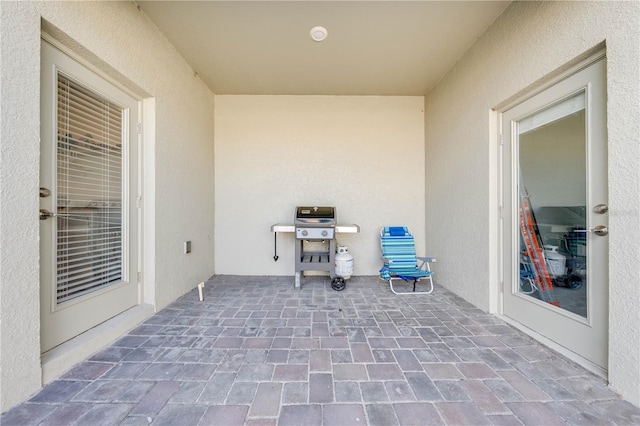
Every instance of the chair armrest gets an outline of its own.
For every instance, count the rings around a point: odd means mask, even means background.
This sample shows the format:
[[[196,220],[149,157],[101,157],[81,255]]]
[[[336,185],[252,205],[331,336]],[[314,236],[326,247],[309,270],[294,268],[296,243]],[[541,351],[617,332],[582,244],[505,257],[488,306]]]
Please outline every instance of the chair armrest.
[[[430,263],[432,263],[436,262],[436,258],[426,257],[416,257],[417,260],[423,262],[418,265],[419,270],[420,269],[424,269],[426,267],[426,271],[431,271],[430,267]]]

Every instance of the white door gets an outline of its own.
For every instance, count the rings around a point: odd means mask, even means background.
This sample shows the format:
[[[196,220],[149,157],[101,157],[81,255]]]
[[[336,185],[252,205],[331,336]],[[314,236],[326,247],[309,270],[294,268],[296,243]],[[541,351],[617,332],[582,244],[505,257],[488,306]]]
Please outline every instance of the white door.
[[[601,58],[502,114],[503,220],[504,273],[503,294],[503,313],[513,320],[569,350],[603,370],[607,371],[608,339],[608,236],[606,100],[606,60]]]
[[[46,351],[113,317],[138,303],[138,213],[136,202],[138,191],[138,147],[136,129],[138,110],[138,102],[43,40],[42,46],[41,99],[40,217],[41,323],[41,351]]]

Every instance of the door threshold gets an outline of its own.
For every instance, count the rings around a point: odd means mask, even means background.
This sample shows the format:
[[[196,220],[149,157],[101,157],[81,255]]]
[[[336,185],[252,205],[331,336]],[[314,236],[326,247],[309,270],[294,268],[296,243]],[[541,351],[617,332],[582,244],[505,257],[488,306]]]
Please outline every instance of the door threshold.
[[[577,364],[581,367],[602,378],[608,382],[608,370],[594,363],[574,352],[560,345],[552,340],[512,319],[504,315],[499,314],[495,315],[502,320],[546,346]]]
[[[86,359],[117,339],[154,314],[154,306],[147,304],[142,304],[129,309],[64,343],[42,354],[41,358],[42,370],[42,386],[57,378],[78,363]]]

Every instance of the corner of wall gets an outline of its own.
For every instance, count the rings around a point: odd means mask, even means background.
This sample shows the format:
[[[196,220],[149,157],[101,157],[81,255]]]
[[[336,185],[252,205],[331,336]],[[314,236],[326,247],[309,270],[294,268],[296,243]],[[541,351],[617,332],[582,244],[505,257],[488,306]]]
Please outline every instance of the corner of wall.
[[[7,410],[38,390],[41,384],[40,345],[40,296],[38,260],[39,256],[39,221],[35,219],[38,209],[39,165],[40,79],[40,17],[27,2],[3,2],[0,23],[2,30],[0,53],[0,79],[2,86],[0,121],[2,132],[2,149],[0,153],[0,273],[0,380],[2,384],[0,395],[0,411]]]

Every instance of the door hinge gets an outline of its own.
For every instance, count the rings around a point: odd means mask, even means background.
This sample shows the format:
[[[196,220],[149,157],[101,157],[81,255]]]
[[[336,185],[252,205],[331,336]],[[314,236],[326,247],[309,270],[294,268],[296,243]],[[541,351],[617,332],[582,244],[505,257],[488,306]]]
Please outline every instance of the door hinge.
[[[142,283],[142,272],[137,272],[137,283],[140,284]]]
[[[504,281],[501,281],[500,284],[500,294],[503,295],[504,293]]]
[[[499,136],[499,143],[502,147],[504,144],[504,138],[502,133],[500,133]]]
[[[499,208],[500,215],[500,219],[504,219],[504,208],[505,207],[501,206]]]
[[[136,123],[136,130],[137,134],[142,134],[142,123],[138,122],[140,123]]]
[[[142,196],[140,195],[136,197],[136,204],[137,208],[141,208],[142,204]]]

